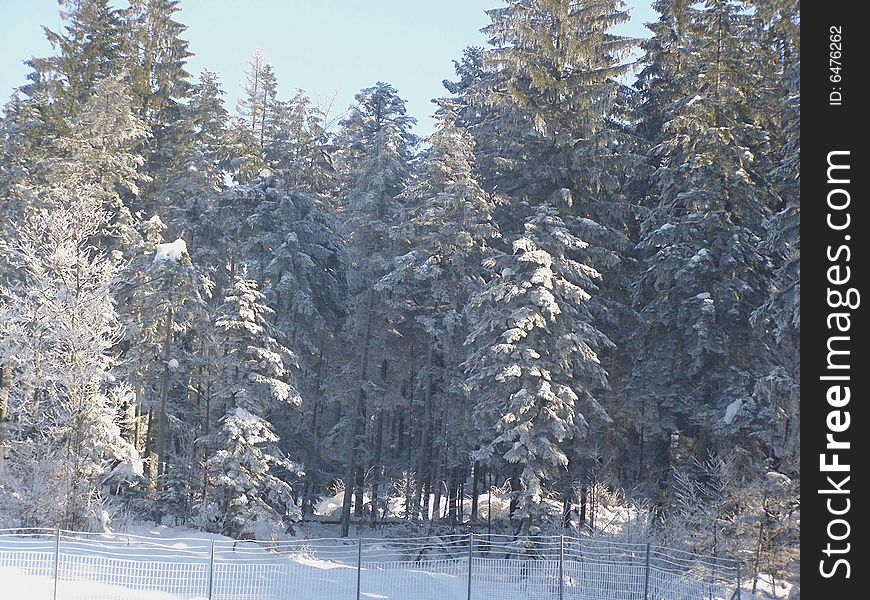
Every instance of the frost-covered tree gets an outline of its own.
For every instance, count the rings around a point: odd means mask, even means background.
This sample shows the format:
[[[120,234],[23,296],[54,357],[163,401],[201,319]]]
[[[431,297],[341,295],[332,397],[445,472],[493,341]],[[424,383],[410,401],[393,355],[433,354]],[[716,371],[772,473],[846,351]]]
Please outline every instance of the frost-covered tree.
[[[278,100],[277,95],[277,78],[272,66],[261,49],[256,49],[250,57],[242,86],[244,92],[237,104],[233,127],[234,140],[239,152],[234,161],[232,172],[237,182],[242,183],[249,181],[265,166],[264,157],[264,149],[271,140],[274,133],[274,120]]]
[[[243,87],[245,94],[240,100],[237,107],[237,112],[252,135],[261,150],[265,144],[268,130],[277,96],[277,81],[274,70],[261,49],[256,49],[249,60]]]
[[[385,393],[377,373],[384,370],[374,368],[384,357],[389,332],[384,321],[376,316],[383,310],[374,286],[386,272],[391,262],[390,228],[398,216],[400,205],[396,197],[403,189],[410,174],[409,164],[416,139],[409,129],[415,120],[406,114],[405,102],[391,85],[380,82],[356,94],[356,104],[352,106],[338,136],[342,151],[338,157],[344,173],[343,191],[344,231],[347,241],[348,263],[348,281],[351,311],[348,327],[353,346],[346,384],[344,420],[340,428],[348,437],[348,457],[345,496],[342,511],[342,537],[348,533],[352,493],[356,495],[356,511],[362,512],[362,437],[365,433],[368,395]]]
[[[37,172],[40,164],[48,156],[50,151],[46,143],[48,128],[39,103],[16,92],[3,107],[0,119],[0,206],[7,218],[0,226],[0,235],[3,235],[2,230],[9,227],[13,221],[30,203],[27,182],[31,181],[32,173]]]
[[[770,190],[759,176],[758,163],[764,164],[768,135],[750,109],[762,75],[745,69],[753,48],[747,46],[756,17],[740,12],[738,3],[711,1],[702,6],[679,6],[679,28],[666,30],[680,38],[668,44],[652,46],[647,61],[664,65],[654,73],[672,78],[668,85],[675,100],[662,107],[651,157],[656,167],[653,182],[658,204],[646,220],[638,248],[647,266],[634,287],[641,320],[633,341],[634,363],[627,388],[629,397],[639,402],[637,425],[652,448],[646,455],[659,469],[661,501],[666,497],[671,464],[687,460],[687,448],[700,459],[711,449],[734,445],[735,435],[751,448],[754,435],[766,427],[767,415],[752,392],[756,381],[769,370],[770,354],[763,338],[749,324],[750,315],[765,300],[770,286],[768,259],[759,252],[759,235],[772,203]],[[650,79],[646,85],[652,94],[659,87]],[[674,52],[679,53],[681,68],[676,72]]]
[[[297,518],[298,512],[288,478],[301,472],[300,468],[285,457],[278,447],[273,420],[282,405],[298,406],[302,399],[288,379],[287,363],[294,359],[292,353],[274,339],[267,318],[272,312],[264,303],[264,298],[254,281],[239,276],[226,296],[215,323],[217,344],[220,349],[215,399],[218,405],[217,410],[224,413],[218,430],[210,441],[212,452],[207,465],[215,480],[214,489],[206,491],[207,498],[201,509],[203,524],[233,536],[261,533],[264,528],[276,529],[286,519]]]
[[[774,214],[767,220],[760,250],[771,258],[773,263],[773,278],[768,299],[752,314],[752,322],[757,329],[773,338],[772,346],[776,351],[776,367],[756,385],[756,397],[769,408],[770,425],[764,436],[779,461],[783,472],[793,476],[799,472],[799,440],[800,400],[799,388],[800,354],[800,71],[799,3],[791,0],[771,0],[758,3],[758,9],[767,24],[760,34],[767,36],[771,52],[764,54],[772,60],[770,71],[778,76],[771,78],[776,84],[771,94],[773,106],[764,112],[780,139],[776,152],[772,152],[769,184],[780,198],[774,203]]]
[[[441,465],[431,465],[439,453],[432,448],[447,443],[459,453],[463,445],[457,437],[435,430],[436,421],[452,420],[459,427],[469,408],[463,389],[460,365],[465,357],[463,342],[468,332],[465,311],[469,297],[478,291],[484,280],[482,261],[491,252],[490,245],[500,235],[492,217],[495,204],[493,198],[478,185],[472,173],[474,143],[469,134],[454,125],[456,117],[453,105],[443,104],[439,128],[427,141],[430,146],[420,164],[413,181],[399,198],[405,203],[401,223],[393,228],[392,237],[408,251],[395,258],[393,268],[377,283],[375,290],[385,294],[395,326],[401,329],[403,338],[418,337],[426,350],[419,383],[424,401],[421,436],[416,459],[416,486],[409,511],[416,515],[419,511],[424,482],[430,482]],[[450,460],[464,462],[465,456],[453,456]]]
[[[65,186],[85,186],[102,199],[111,222],[104,232],[114,248],[124,252],[138,241],[136,217],[131,212],[130,201],[138,196],[142,182],[148,180],[140,170],[145,160],[136,148],[149,136],[145,125],[133,112],[130,95],[121,76],[115,76],[95,82],[92,94],[75,116],[67,120],[65,134],[50,138],[50,153],[31,175],[32,185]]]
[[[57,156],[52,158],[46,168],[46,177],[52,176],[60,180],[68,181],[73,177],[86,181],[97,181],[104,194],[117,196],[121,193],[135,196],[138,192],[138,182],[145,178],[139,171],[144,162],[136,147],[150,136],[142,121],[134,113],[131,96],[121,75],[95,81],[91,97],[82,107],[76,116],[67,120],[68,130],[64,136],[59,136],[55,141]]]
[[[503,253],[487,261],[493,277],[471,300],[474,321],[466,343],[473,349],[465,365],[474,406],[474,421],[480,441],[479,457],[500,456],[518,468],[520,489],[515,489],[517,507],[511,517],[522,522],[522,531],[527,534],[533,521],[539,521],[547,512],[545,501],[550,485],[568,465],[567,443],[581,440],[593,422],[605,423],[611,420],[596,398],[596,391],[607,387],[607,375],[598,358],[599,351],[613,344],[596,327],[588,304],[600,274],[589,264],[588,243],[574,235],[555,207],[546,204],[532,210],[526,221],[524,235],[513,241],[512,253]]]
[[[220,253],[219,246],[223,241],[216,225],[211,218],[217,205],[220,194],[226,187],[224,175],[234,151],[228,128],[228,115],[223,102],[223,93],[215,73],[204,70],[193,87],[188,103],[182,107],[177,121],[174,125],[180,135],[179,151],[167,163],[163,186],[158,199],[159,211],[166,220],[170,235],[180,236],[190,241],[194,259],[201,268],[214,271]]]
[[[17,276],[12,282],[0,282],[0,362],[14,375],[4,391],[8,412],[16,424],[4,478],[3,503],[23,522],[33,526],[56,525],[79,529],[99,520],[101,481],[116,464],[125,463],[131,472],[142,474],[136,451],[122,438],[110,389],[115,385],[112,370],[117,361],[111,350],[119,337],[119,324],[111,287],[120,267],[117,258],[99,246],[110,220],[102,201],[102,190],[93,186],[39,188],[40,206],[16,223],[16,238],[0,242],[0,252]]]
[[[181,238],[164,243],[162,233],[166,226],[155,216],[144,224],[144,241],[125,270],[118,288],[118,297],[123,300],[126,328],[121,347],[125,361],[124,370],[127,380],[136,388],[139,418],[145,421],[143,429],[146,435],[143,451],[150,464],[149,479],[156,486],[159,501],[153,508],[157,518],[178,509],[177,501],[187,502],[178,496],[169,481],[173,477],[183,478],[189,475],[181,459],[189,449],[183,443],[172,443],[190,432],[184,423],[192,421],[198,412],[190,404],[191,391],[190,379],[195,366],[195,331],[202,326],[207,316],[205,303],[211,291],[211,283],[192,262],[185,241]]]

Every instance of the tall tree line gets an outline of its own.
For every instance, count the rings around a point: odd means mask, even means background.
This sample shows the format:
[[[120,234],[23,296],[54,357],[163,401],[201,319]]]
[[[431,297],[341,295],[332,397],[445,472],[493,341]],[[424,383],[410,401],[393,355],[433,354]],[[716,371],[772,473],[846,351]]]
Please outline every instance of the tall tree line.
[[[651,37],[641,41],[613,33],[629,14],[618,0],[509,0],[489,12],[488,46],[467,48],[436,107],[436,131],[420,141],[398,90],[383,81],[361,90],[336,128],[301,89],[286,96],[264,52],[253,52],[236,112],[226,109],[218,76],[205,70],[195,80],[186,70],[190,54],[176,0],[139,0],[120,10],[107,0],[61,1],[62,30],[46,30],[53,55],[28,61],[32,73],[4,107],[0,133],[0,488],[1,516],[22,525],[101,526],[117,511],[241,536],[274,531],[312,515],[317,498],[339,492],[341,535],[348,535],[352,524],[393,520],[442,528],[483,522],[482,495],[498,485],[510,491],[510,525],[517,534],[569,526],[595,530],[594,490],[626,490],[635,505],[650,505],[650,531],[698,551],[743,553],[760,568],[788,570],[796,537],[799,424],[799,5],[791,0],[659,0]],[[57,499],[57,511],[41,512],[48,491]]]

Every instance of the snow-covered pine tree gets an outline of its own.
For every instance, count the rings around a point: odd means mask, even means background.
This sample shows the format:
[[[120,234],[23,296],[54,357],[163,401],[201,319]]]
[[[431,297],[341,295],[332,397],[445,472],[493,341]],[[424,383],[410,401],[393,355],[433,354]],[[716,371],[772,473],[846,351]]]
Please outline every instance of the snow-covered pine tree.
[[[301,397],[288,379],[287,360],[293,360],[293,354],[274,339],[267,319],[273,311],[266,306],[255,282],[240,275],[235,280],[218,312],[215,335],[220,354],[216,357],[218,368],[215,399],[221,413],[220,428],[210,439],[211,454],[207,464],[215,482],[213,490],[209,489],[200,510],[201,524],[235,537],[274,531],[288,520],[298,518],[299,512],[288,478],[301,473],[301,468],[285,457],[279,448],[273,420],[282,405],[299,406]]]
[[[642,61],[643,67],[639,72],[635,86],[642,92],[640,110],[643,118],[640,125],[641,133],[651,140],[659,139],[662,127],[667,119],[667,112],[672,103],[678,101],[681,93],[680,82],[686,71],[694,63],[691,55],[692,47],[684,44],[689,35],[688,11],[692,3],[688,0],[656,0],[652,5],[660,17],[654,22],[647,25],[653,33],[651,37],[641,42],[640,46],[644,53]]]
[[[297,349],[302,364],[308,367],[311,354],[318,354],[319,337],[334,328],[346,311],[346,289],[344,266],[343,242],[336,231],[337,225],[315,197],[305,192],[288,189],[286,180],[281,176],[265,172],[249,183],[230,187],[219,198],[212,219],[215,229],[220,232],[223,247],[217,280],[220,285],[230,281],[242,267],[247,268],[249,278],[256,280],[269,302],[279,313],[272,319],[278,339]]]
[[[198,266],[208,272],[217,270],[223,238],[212,218],[221,192],[225,189],[224,172],[233,153],[228,126],[228,115],[223,102],[223,93],[215,73],[204,70],[192,89],[189,101],[183,106],[174,127],[178,130],[180,142],[170,164],[166,168],[165,183],[158,200],[160,212],[167,221],[169,236],[182,237],[190,242],[192,257]]]
[[[408,177],[408,168],[417,140],[410,130],[417,120],[407,114],[405,102],[391,84],[379,82],[373,86],[362,89],[355,97],[355,104],[350,107],[346,118],[340,122],[341,128],[336,138],[340,149],[337,157],[343,176],[342,188],[347,197],[345,201],[349,210],[354,209],[351,197],[368,193],[363,184],[371,185],[370,195],[378,191],[388,196],[394,196],[401,191],[403,182]],[[368,169],[371,175],[382,173],[369,184],[364,174]]]
[[[452,95],[446,100],[456,105],[457,125],[465,128],[475,141],[475,151],[474,174],[482,187],[489,192],[502,191],[500,179],[505,168],[503,156],[518,154],[515,146],[520,142],[512,136],[505,135],[517,121],[513,115],[511,105],[493,102],[491,98],[501,81],[501,76],[486,59],[486,50],[476,45],[464,49],[461,59],[454,61],[455,81],[443,80],[443,86]]]
[[[4,146],[7,152],[22,153],[4,167],[4,200],[12,209],[23,212],[42,206],[38,189],[45,188],[83,186],[101,197],[112,220],[111,227],[104,230],[104,241],[112,240],[112,246],[123,251],[137,240],[135,219],[129,208],[129,199],[138,195],[141,182],[146,179],[139,171],[144,161],[137,148],[148,136],[147,128],[133,112],[132,103],[122,76],[118,75],[94,82],[90,95],[78,109],[76,115],[65,119],[62,130],[46,126],[36,115],[49,110],[37,100],[28,99],[16,101],[22,112],[17,123],[8,121],[9,135]]]
[[[68,119],[66,133],[54,139],[53,155],[42,163],[39,175],[46,181],[78,182],[85,185],[96,182],[110,216],[121,249],[136,241],[135,218],[129,207],[129,200],[138,196],[141,183],[148,178],[140,172],[145,161],[137,148],[149,135],[144,123],[135,115],[127,86],[122,74],[97,81],[89,98],[75,117]]]
[[[194,392],[191,382],[195,366],[195,333],[205,327],[206,301],[211,292],[211,283],[192,262],[185,241],[179,238],[172,242],[163,242],[164,225],[157,216],[144,223],[144,240],[125,270],[118,288],[118,296],[124,307],[125,335],[120,347],[123,352],[125,378],[136,389],[138,418],[142,421],[139,430],[146,435],[144,442],[137,437],[134,441],[149,462],[149,485],[158,491],[152,513],[158,521],[167,513],[182,517],[189,509],[188,491],[174,484],[197,476],[189,467],[193,434],[201,427],[200,408],[189,401]]]
[[[409,512],[418,515],[424,482],[431,488],[440,487],[440,482],[432,480],[441,465],[433,465],[433,446],[444,445],[453,449],[446,461],[466,463],[468,448],[463,435],[451,435],[466,430],[470,406],[465,397],[460,365],[465,357],[463,342],[468,332],[465,309],[470,296],[478,291],[484,280],[482,263],[499,232],[493,221],[494,199],[477,184],[472,174],[474,142],[468,133],[454,124],[458,117],[452,103],[443,102],[439,114],[439,127],[428,139],[429,147],[419,165],[413,181],[400,197],[404,206],[400,224],[394,227],[391,234],[407,252],[395,259],[393,267],[375,286],[375,290],[383,294],[392,314],[390,319],[406,340],[416,335],[420,346],[427,349],[418,380],[424,402],[416,461],[416,484]],[[376,481],[372,497],[379,494]],[[435,431],[436,420],[444,425]],[[412,414],[405,415],[410,427]]]
[[[533,2],[518,0],[487,12],[492,23],[483,30],[489,37],[489,46],[482,54],[482,69],[470,54],[461,74],[472,79],[466,93],[474,115],[471,128],[477,139],[482,168],[478,179],[511,199],[495,216],[503,233],[510,238],[522,234],[524,213],[516,208],[521,201],[535,205],[549,201],[552,194],[564,189],[573,201],[560,206],[562,214],[582,217],[575,224],[594,222],[602,226],[596,240],[587,239],[588,230],[572,229],[573,234],[592,243],[598,255],[595,266],[603,275],[600,290],[591,306],[600,327],[621,350],[602,349],[601,359],[614,373],[630,369],[631,357],[621,349],[635,316],[630,309],[630,284],[636,270],[630,239],[636,239],[648,173],[645,162],[646,144],[635,132],[637,94],[623,82],[634,67],[629,56],[639,40],[616,34],[613,29],[628,20],[628,13],[622,1],[552,0]],[[564,492],[574,489],[569,480],[582,479],[589,462],[579,455],[574,458],[564,482]],[[598,398],[618,415],[621,407],[620,379],[612,391],[602,391]],[[609,431],[602,431],[608,449],[620,444]]]
[[[38,102],[31,98],[24,97],[16,91],[2,109],[0,120],[0,208],[7,217],[0,225],[0,236],[10,236],[11,232],[4,232],[29,204],[27,186],[32,174],[38,171],[38,166],[47,156],[50,150],[46,143],[48,128]]]
[[[756,17],[742,12],[740,3],[712,0],[699,7],[674,3],[673,27],[659,30],[656,35],[680,37],[648,47],[647,63],[662,65],[648,70],[650,77],[669,77],[661,86],[648,78],[644,88],[654,96],[663,85],[669,88],[653,120],[663,124],[655,136],[651,159],[657,168],[654,178],[657,205],[645,222],[639,248],[647,266],[635,286],[635,301],[642,320],[633,340],[634,365],[627,387],[627,397],[639,401],[637,426],[652,450],[644,454],[652,468],[639,469],[659,479],[660,502],[666,503],[671,465],[689,460],[688,449],[700,459],[720,445],[733,447],[735,439],[758,452],[756,434],[768,426],[764,412],[752,395],[755,381],[769,370],[770,355],[763,339],[749,325],[750,314],[766,299],[769,288],[769,264],[758,250],[759,234],[772,202],[769,188],[755,175],[756,157],[764,155],[768,137],[750,103],[763,75],[745,68],[756,48],[750,44]]]
[[[767,221],[760,250],[771,258],[774,266],[771,292],[764,304],[752,315],[753,323],[764,335],[773,335],[772,347],[776,349],[776,367],[756,386],[756,398],[769,409],[770,426],[765,436],[783,473],[795,477],[799,472],[800,459],[799,446],[800,397],[799,391],[800,355],[800,64],[799,3],[792,0],[771,0],[758,3],[758,8],[768,25],[762,32],[769,35],[773,67],[770,72],[778,76],[769,78],[775,83],[772,95],[775,107],[766,112],[780,140],[771,157],[770,184],[777,192],[779,199],[774,206],[774,213]]]
[[[216,209],[209,217],[215,236],[219,260],[215,276],[219,289],[226,289],[240,268],[247,268],[249,278],[257,281],[268,305],[275,311],[269,318],[273,335],[280,344],[292,348],[297,357],[293,365],[288,365],[306,402],[303,420],[284,414],[275,421],[276,431],[284,440],[282,447],[294,456],[304,459],[310,477],[316,477],[320,446],[315,440],[315,426],[325,427],[318,417],[325,409],[324,386],[328,374],[323,367],[331,358],[338,333],[347,314],[346,259],[342,240],[334,217],[325,211],[319,199],[306,192],[288,188],[284,172],[279,175],[265,173],[248,183],[228,188],[219,198]]]
[[[520,489],[514,489],[516,509],[512,515],[526,534],[547,515],[545,501],[550,486],[568,465],[567,442],[577,443],[594,423],[606,423],[611,420],[596,398],[596,392],[607,387],[607,375],[598,358],[598,353],[612,344],[596,327],[588,304],[600,274],[590,265],[589,244],[571,233],[571,224],[563,220],[554,206],[545,204],[529,211],[523,236],[514,239],[512,253],[503,253],[486,261],[493,274],[491,280],[472,298],[473,326],[466,342],[472,349],[465,366],[474,405],[474,421],[480,441],[479,458],[490,460],[498,456],[518,467]]]
[[[540,2],[508,0],[504,7],[486,11],[492,22],[482,31],[490,37],[485,59],[495,73],[495,81],[490,84],[488,102],[509,112],[510,118],[501,118],[505,129],[500,132],[499,173],[494,174],[503,192],[511,196],[523,194],[541,202],[557,189],[569,188],[586,215],[601,220],[601,215],[591,215],[585,204],[606,201],[618,190],[620,169],[617,143],[624,136],[618,100],[624,86],[617,81],[632,68],[625,60],[635,45],[635,40],[611,33],[611,29],[629,18],[621,1],[551,0]]]
[[[359,91],[337,137],[341,150],[338,156],[343,172],[341,207],[344,212],[344,231],[347,242],[348,262],[348,282],[351,311],[348,326],[353,349],[348,361],[351,367],[345,378],[346,392],[343,401],[343,418],[339,428],[347,438],[347,469],[341,536],[348,535],[352,493],[356,495],[356,511],[362,515],[363,442],[367,417],[367,397],[375,393],[384,395],[385,389],[377,373],[383,373],[388,331],[385,320],[376,316],[384,308],[374,287],[389,268],[392,258],[390,230],[398,215],[399,205],[396,197],[403,189],[409,176],[411,155],[417,138],[409,131],[415,120],[406,114],[405,102],[391,85],[379,81],[375,86]],[[381,369],[372,368],[380,363]]]

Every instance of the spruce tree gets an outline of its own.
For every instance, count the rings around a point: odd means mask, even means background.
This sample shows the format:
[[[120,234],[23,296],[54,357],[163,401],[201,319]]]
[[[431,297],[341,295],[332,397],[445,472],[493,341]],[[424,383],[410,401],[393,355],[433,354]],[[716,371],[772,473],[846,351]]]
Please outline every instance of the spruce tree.
[[[420,442],[416,459],[416,486],[409,510],[412,515],[418,514],[425,481],[438,487],[439,481],[431,481],[440,465],[431,465],[433,447],[448,446],[455,450],[448,468],[458,468],[469,448],[462,438],[451,434],[467,425],[470,406],[466,399],[460,365],[466,356],[462,344],[468,332],[465,313],[468,301],[484,282],[483,259],[491,253],[491,243],[500,235],[493,221],[494,199],[477,184],[472,173],[474,143],[469,134],[455,125],[456,115],[452,104],[444,103],[441,108],[439,129],[427,140],[430,146],[418,167],[414,180],[400,196],[404,206],[400,224],[394,227],[391,236],[407,251],[395,258],[393,267],[376,285],[375,290],[384,295],[390,310],[390,320],[405,340],[418,339],[421,346],[427,349],[417,386],[421,388],[424,402]],[[435,421],[443,423],[440,431],[435,428]]]
[[[62,134],[65,130],[64,121],[76,116],[91,96],[98,81],[121,75],[128,70],[129,41],[125,34],[122,10],[112,7],[110,0],[61,0],[60,5],[60,18],[64,25],[61,31],[56,32],[43,27],[46,36],[55,52],[52,56],[24,61],[34,70],[28,75],[29,83],[20,88],[24,94],[39,101],[47,115],[47,121]]]
[[[348,463],[342,512],[342,537],[348,534],[352,493],[356,494],[356,511],[362,512],[362,437],[365,432],[368,396],[384,387],[379,384],[374,366],[383,358],[390,333],[378,315],[383,309],[374,286],[386,272],[391,260],[390,228],[397,217],[400,205],[396,198],[403,189],[409,177],[409,162],[417,138],[409,131],[415,120],[406,114],[405,102],[391,85],[381,82],[357,94],[349,115],[342,123],[338,138],[342,150],[338,157],[344,173],[342,186],[348,258],[348,281],[351,311],[348,325],[350,338],[354,341],[353,364],[357,366],[348,374],[343,425],[342,429],[348,438]]]
[[[634,40],[611,33],[613,27],[628,20],[628,14],[620,1],[549,0],[542,2],[510,0],[505,7],[487,11],[492,23],[483,30],[488,36],[490,47],[484,57],[495,73],[487,101],[508,112],[508,118],[502,117],[503,125],[511,128],[502,130],[496,178],[503,192],[509,195],[525,194],[537,201],[543,201],[557,189],[570,188],[580,207],[587,202],[603,201],[602,192],[614,193],[616,183],[609,179],[620,170],[615,163],[603,168],[608,160],[614,162],[615,143],[620,137],[618,102],[622,85],[617,81],[629,72],[630,66],[625,60],[635,44]]]
[[[769,262],[758,250],[759,235],[772,201],[768,187],[756,176],[756,157],[763,156],[768,135],[751,110],[750,102],[761,75],[745,69],[752,48],[747,46],[755,17],[740,13],[737,3],[712,1],[701,7],[678,6],[680,12],[671,17],[681,28],[666,30],[679,39],[650,46],[647,60],[658,67],[649,71],[668,78],[674,100],[661,107],[651,158],[657,168],[653,181],[658,203],[645,222],[638,249],[648,266],[635,285],[635,301],[642,320],[633,340],[635,361],[627,391],[640,402],[638,427],[652,444],[651,460],[662,467],[658,474],[661,502],[666,502],[670,465],[687,461],[687,447],[702,461],[708,451],[731,446],[738,431],[749,450],[761,451],[752,440],[765,426],[765,411],[753,397],[754,382],[769,368],[769,353],[763,338],[749,326],[750,314],[764,301],[769,289]],[[653,100],[659,87],[651,79],[645,86]]]
[[[228,115],[223,103],[223,91],[214,73],[204,69],[197,84],[193,86],[189,102],[182,107],[175,126],[180,134],[181,142],[166,169],[165,182],[158,201],[160,213],[167,221],[170,235],[181,236],[190,241],[194,258],[201,267],[211,270],[215,269],[221,238],[211,217],[217,205],[219,196],[226,186],[224,174],[233,153],[228,126]]]
[[[267,320],[272,311],[264,303],[265,298],[258,290],[255,282],[239,275],[235,280],[218,312],[215,323],[217,344],[220,349],[216,398],[224,414],[210,444],[213,449],[207,464],[215,479],[215,490],[207,490],[207,502],[201,507],[201,517],[208,528],[215,527],[225,534],[237,537],[261,533],[267,528],[273,532],[287,519],[299,516],[288,477],[301,472],[300,468],[285,457],[277,446],[278,438],[272,421],[283,404],[298,406],[302,400],[288,380],[286,361],[294,356],[276,341]]]
[[[597,354],[613,343],[597,329],[588,304],[600,274],[589,264],[588,243],[572,234],[570,224],[561,218],[556,208],[546,204],[531,210],[525,221],[524,234],[513,241],[512,253],[503,253],[487,261],[493,277],[471,300],[474,322],[466,343],[472,347],[465,367],[474,402],[474,421],[480,440],[479,457],[486,459],[497,455],[518,468],[520,489],[514,489],[516,508],[511,517],[521,522],[526,535],[534,522],[537,526],[547,514],[546,499],[550,485],[568,465],[567,443],[581,440],[593,422],[606,423],[611,419],[596,398],[597,391],[607,387],[607,376]]]

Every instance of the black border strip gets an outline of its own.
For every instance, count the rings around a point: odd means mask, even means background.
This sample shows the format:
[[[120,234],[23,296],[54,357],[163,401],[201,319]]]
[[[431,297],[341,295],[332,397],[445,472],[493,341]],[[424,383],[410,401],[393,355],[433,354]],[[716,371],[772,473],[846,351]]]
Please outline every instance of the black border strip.
[[[802,262],[801,371],[802,474],[801,479],[801,590],[806,598],[858,599],[867,596],[867,574],[866,494],[861,491],[869,485],[868,468],[866,399],[866,357],[862,347],[870,341],[864,331],[863,306],[835,307],[838,291],[845,297],[851,287],[863,293],[870,223],[866,215],[866,179],[870,175],[859,131],[864,129],[870,107],[861,92],[861,80],[866,78],[867,27],[857,15],[862,2],[834,2],[815,2],[802,6],[801,133],[801,230]],[[829,465],[836,459],[840,465],[849,465],[849,471],[823,470],[821,454]],[[828,447],[828,434],[850,447]],[[848,318],[828,319],[832,313],[848,313]],[[830,355],[829,346],[850,353]],[[838,285],[830,280],[842,280],[848,272],[850,280]],[[837,331],[836,324],[849,326],[848,332]],[[830,162],[850,169],[828,169]],[[849,386],[849,403],[845,403],[845,386]],[[831,62],[839,49],[839,65]],[[838,230],[845,223],[848,212],[849,226]],[[848,207],[835,210],[828,205],[832,205]],[[841,367],[832,369],[829,360]]]

